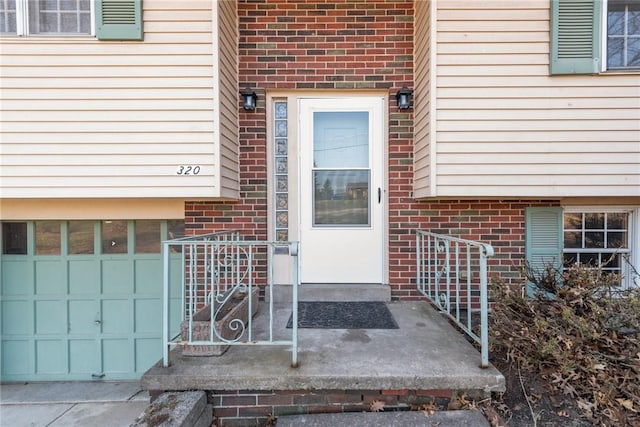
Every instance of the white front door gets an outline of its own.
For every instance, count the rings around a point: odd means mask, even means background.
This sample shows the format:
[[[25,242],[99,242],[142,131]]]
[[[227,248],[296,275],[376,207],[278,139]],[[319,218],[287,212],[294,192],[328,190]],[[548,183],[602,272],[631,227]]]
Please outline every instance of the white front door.
[[[300,99],[300,123],[300,264],[301,283],[384,283],[383,223],[384,213],[383,163],[384,143],[383,97],[350,97],[344,98]]]

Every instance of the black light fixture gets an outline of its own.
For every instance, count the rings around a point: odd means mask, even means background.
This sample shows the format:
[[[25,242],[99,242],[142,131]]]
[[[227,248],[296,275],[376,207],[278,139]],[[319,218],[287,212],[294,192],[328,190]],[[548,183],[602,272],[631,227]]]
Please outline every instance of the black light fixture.
[[[412,101],[413,91],[404,86],[396,94],[397,107],[401,110],[409,109],[412,105]]]
[[[243,107],[245,111],[255,111],[257,99],[257,95],[255,91],[248,87],[243,90],[239,92],[243,98]]]

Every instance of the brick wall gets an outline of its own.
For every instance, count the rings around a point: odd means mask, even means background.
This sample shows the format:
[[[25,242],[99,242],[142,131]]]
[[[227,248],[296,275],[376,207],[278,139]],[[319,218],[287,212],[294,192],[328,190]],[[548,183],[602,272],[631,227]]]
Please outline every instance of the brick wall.
[[[440,409],[446,409],[449,403],[462,393],[450,390],[408,390],[319,390],[315,391],[301,390],[269,391],[209,391],[208,396],[209,403],[213,405],[213,409],[216,426],[261,426],[268,425],[267,420],[285,415],[324,413],[357,412],[369,411],[373,401],[383,402],[386,411],[395,410],[417,410],[426,405],[434,405]]]
[[[240,114],[240,160],[241,194],[238,202],[187,202],[185,223],[188,233],[201,233],[226,229],[241,229],[244,237],[251,239],[267,239],[267,159],[265,101],[265,91],[271,89],[327,89],[334,90],[375,89],[389,91],[388,173],[389,177],[389,274],[393,299],[418,298],[415,288],[414,230],[420,228],[488,242],[495,246],[496,255],[490,262],[489,272],[509,281],[518,278],[524,252],[524,207],[549,204],[542,201],[442,201],[418,202],[412,199],[413,153],[413,115],[411,110],[400,112],[395,105],[394,93],[403,86],[413,87],[413,2],[402,0],[333,0],[329,1],[239,0],[238,5],[240,38],[239,61],[240,87],[251,86],[259,95],[258,107],[255,112]]]

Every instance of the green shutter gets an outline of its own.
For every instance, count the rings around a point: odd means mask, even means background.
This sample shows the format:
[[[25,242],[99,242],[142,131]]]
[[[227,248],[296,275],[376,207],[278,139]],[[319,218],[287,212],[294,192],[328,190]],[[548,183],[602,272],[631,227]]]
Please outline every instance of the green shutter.
[[[543,272],[546,265],[551,264],[555,267],[557,271],[561,271],[562,265],[563,235],[563,213],[561,207],[530,207],[525,209],[525,225],[526,229],[525,240],[525,256],[530,268],[535,272]],[[528,294],[531,295],[531,289],[528,289]]]
[[[601,45],[600,40],[602,4],[601,0],[551,0],[551,47],[550,70],[551,74],[593,74],[601,71]]]
[[[142,9],[142,0],[96,0],[96,34],[98,39],[103,40],[143,40]]]

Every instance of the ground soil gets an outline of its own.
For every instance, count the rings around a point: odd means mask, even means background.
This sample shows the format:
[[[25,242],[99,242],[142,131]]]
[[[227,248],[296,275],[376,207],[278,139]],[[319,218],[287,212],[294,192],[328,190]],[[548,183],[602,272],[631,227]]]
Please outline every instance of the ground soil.
[[[544,380],[537,374],[519,371],[517,367],[507,362],[505,355],[494,354],[492,363],[505,376],[506,392],[500,396],[493,396],[490,409],[485,408],[485,414],[493,426],[503,426],[526,427],[530,426],[547,427],[565,426],[570,427],[581,427],[591,426],[592,423],[581,417],[579,410],[574,400],[569,396],[565,396],[557,392],[552,392]]]

